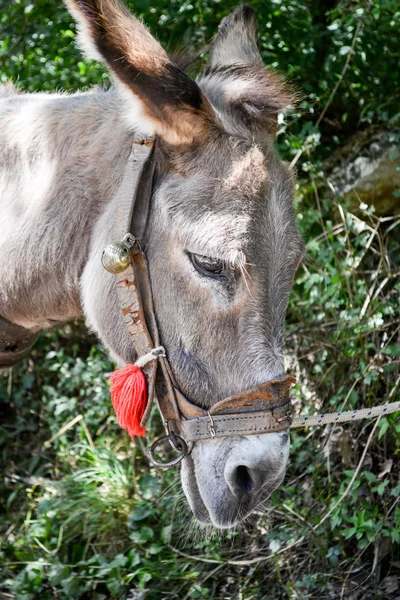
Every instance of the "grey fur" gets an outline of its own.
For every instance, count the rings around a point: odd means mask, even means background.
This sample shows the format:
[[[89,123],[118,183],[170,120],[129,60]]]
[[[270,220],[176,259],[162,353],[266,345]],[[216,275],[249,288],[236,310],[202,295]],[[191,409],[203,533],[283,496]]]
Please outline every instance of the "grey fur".
[[[176,142],[170,131],[161,142],[160,162],[147,233],[147,250],[155,307],[162,340],[180,388],[193,402],[205,406],[266,381],[283,371],[281,348],[284,316],[295,270],[303,251],[293,208],[293,176],[278,158],[272,146],[273,128],[266,119],[247,117],[239,123],[240,112],[234,112],[215,101],[215,121],[208,134],[190,145]],[[130,109],[128,92],[117,86],[109,91],[69,94],[19,94],[9,86],[0,88],[0,201],[2,226],[0,232],[0,314],[13,322],[36,331],[83,314],[118,364],[134,361],[135,355],[120,314],[112,276],[101,267],[101,251],[112,238],[112,226],[116,208],[112,202],[130,152],[133,135],[157,132],[157,123],[136,109],[138,98],[133,96]],[[194,513],[201,520],[224,528],[245,517],[282,479],[288,454],[287,434],[267,434],[260,436],[198,443],[182,468],[183,485]],[[232,265],[225,282],[200,277],[189,260],[188,252],[222,258]],[[243,57],[261,66],[254,53],[254,24],[240,16],[239,8],[232,21],[244,46]],[[237,463],[246,467],[258,483],[250,495],[237,496],[233,482]],[[218,38],[211,60],[218,56],[219,63],[232,53],[222,45],[233,41],[225,23],[223,39]],[[213,103],[213,64],[197,82]],[[260,78],[253,82],[255,99],[261,98]],[[214,74],[216,87],[224,83],[220,73]],[[246,104],[251,96],[251,87],[246,90]],[[102,1],[102,10],[107,10],[107,0]]]

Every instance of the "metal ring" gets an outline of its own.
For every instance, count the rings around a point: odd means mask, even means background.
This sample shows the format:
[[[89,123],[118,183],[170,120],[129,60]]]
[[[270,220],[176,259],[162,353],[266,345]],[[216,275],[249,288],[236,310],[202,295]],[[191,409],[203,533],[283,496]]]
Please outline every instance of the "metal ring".
[[[176,435],[173,431],[169,430],[169,442],[172,447],[177,453],[184,452],[185,452],[186,455],[188,450],[186,443],[183,439],[183,438],[178,435]]]
[[[184,439],[174,433],[169,435],[163,436],[154,442],[150,448],[149,452],[149,456],[151,463],[155,466],[163,468],[167,468],[175,465],[179,463],[186,456],[188,452],[188,448],[186,443]],[[167,439],[170,444],[175,451],[180,453],[178,457],[169,462],[163,463],[157,460],[154,453],[156,448]]]

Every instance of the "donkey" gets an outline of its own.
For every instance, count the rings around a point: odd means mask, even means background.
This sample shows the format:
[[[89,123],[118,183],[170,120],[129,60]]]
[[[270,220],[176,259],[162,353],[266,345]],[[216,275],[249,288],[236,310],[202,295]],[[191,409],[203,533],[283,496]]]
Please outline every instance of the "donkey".
[[[146,236],[146,245],[155,311],[162,342],[166,349],[173,374],[181,390],[195,404],[206,409],[225,398],[274,378],[283,372],[282,342],[284,317],[295,272],[303,254],[303,245],[296,223],[293,201],[295,179],[273,148],[278,112],[290,105],[293,97],[280,76],[264,68],[258,49],[256,20],[252,8],[243,5],[223,20],[211,48],[208,65],[194,82],[166,53],[141,22],[116,0],[65,0],[79,27],[80,44],[89,57],[103,61],[114,79],[113,88],[72,94],[20,93],[10,86],[0,88],[0,183],[1,195],[0,268],[0,315],[8,321],[34,333],[83,314],[117,364],[133,363],[136,357],[120,312],[113,276],[104,270],[99,257],[112,236],[112,201],[131,151],[133,135],[158,136],[159,151]],[[283,480],[289,451],[288,431],[199,441],[181,464],[182,486],[193,513],[200,522],[222,528],[233,526],[261,505]]]

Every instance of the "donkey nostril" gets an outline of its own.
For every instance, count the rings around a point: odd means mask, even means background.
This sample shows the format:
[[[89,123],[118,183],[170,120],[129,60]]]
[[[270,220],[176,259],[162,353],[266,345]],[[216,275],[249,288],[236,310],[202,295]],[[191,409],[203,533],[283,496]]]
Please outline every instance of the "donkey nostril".
[[[239,490],[247,494],[251,493],[254,487],[254,483],[248,468],[243,465],[239,465],[236,470],[236,483]]]

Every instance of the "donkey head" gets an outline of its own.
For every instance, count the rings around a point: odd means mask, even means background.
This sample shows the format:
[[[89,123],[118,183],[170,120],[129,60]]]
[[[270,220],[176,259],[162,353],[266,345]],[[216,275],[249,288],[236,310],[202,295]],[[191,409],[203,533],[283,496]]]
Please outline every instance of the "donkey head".
[[[91,55],[104,61],[116,80],[127,126],[148,134],[157,134],[160,139],[158,173],[147,232],[147,252],[156,314],[161,335],[176,380],[183,393],[194,403],[206,408],[227,397],[265,382],[283,373],[282,334],[285,311],[296,268],[302,256],[303,246],[296,225],[293,203],[293,176],[274,152],[273,143],[278,112],[290,103],[290,94],[278,76],[265,69],[257,48],[255,16],[251,8],[243,5],[223,21],[212,47],[209,63],[196,82],[188,78],[171,60],[143,25],[114,0],[67,0],[68,6],[80,24],[83,43]],[[289,450],[289,434],[282,432],[196,442],[191,454],[182,462],[182,484],[191,507],[199,521],[227,528],[245,517],[265,500],[283,479]]]

